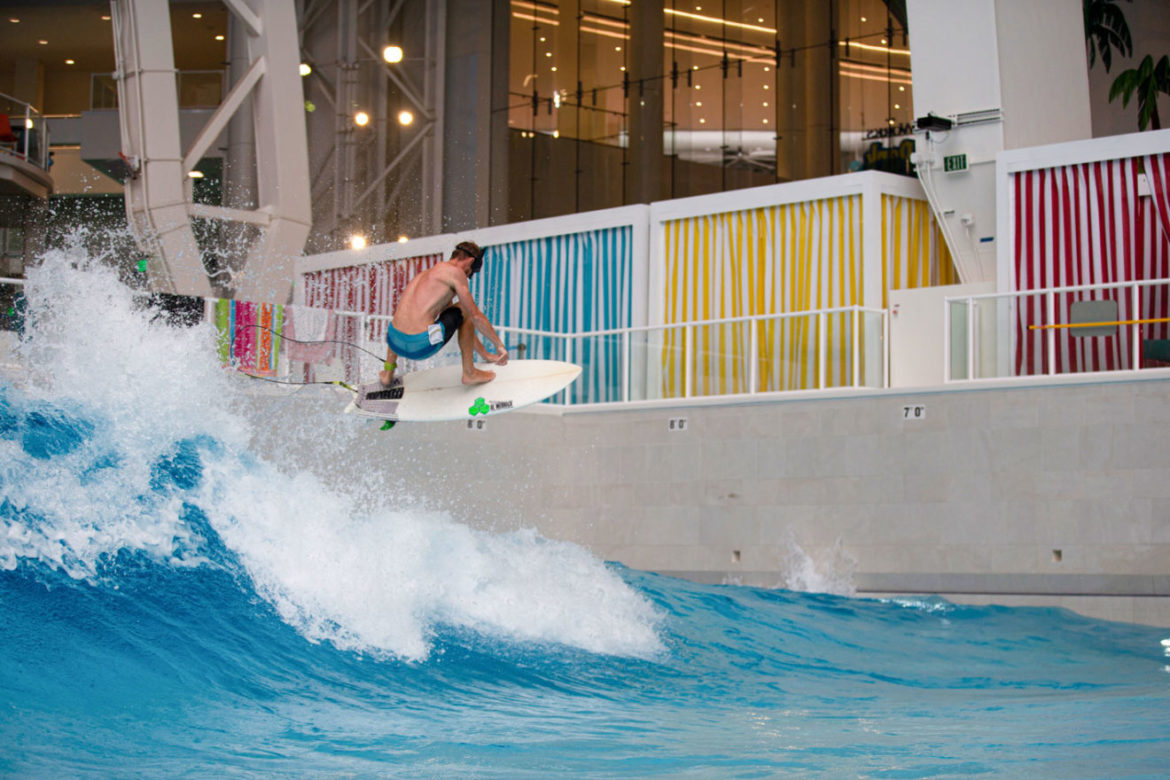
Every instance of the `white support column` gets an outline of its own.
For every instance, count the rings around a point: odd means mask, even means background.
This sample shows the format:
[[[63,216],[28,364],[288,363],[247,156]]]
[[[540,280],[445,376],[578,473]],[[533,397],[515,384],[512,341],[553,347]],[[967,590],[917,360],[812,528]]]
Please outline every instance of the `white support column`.
[[[125,186],[125,202],[130,225],[142,250],[152,256],[146,264],[152,290],[202,296],[211,295],[211,289],[187,215],[186,174],[180,140],[177,86],[171,39],[169,8],[166,0],[115,0],[111,3],[115,44],[122,152],[130,171]]]
[[[258,209],[269,213],[272,219],[249,251],[247,264],[238,280],[237,296],[253,300],[287,302],[292,291],[294,258],[301,254],[311,225],[310,190],[303,94],[299,69],[298,34],[294,6],[286,0],[249,0],[248,4],[263,23],[259,34],[250,41],[253,61],[263,58],[266,62],[265,72],[253,91],[253,111],[255,115]]]
[[[211,289],[190,224],[191,215],[263,225],[260,237],[250,246],[246,265],[234,281],[236,296],[252,300],[286,302],[292,290],[294,256],[301,254],[310,226],[309,180],[303,98],[299,72],[299,48],[294,5],[284,0],[228,0],[227,6],[241,24],[235,26],[247,36],[249,69],[187,150],[183,151],[179,128],[179,108],[167,0],[112,0],[119,90],[123,153],[132,173],[126,187],[127,212],[139,244],[157,257],[148,263],[152,289],[191,295],[211,295]],[[257,207],[254,211],[193,205],[186,176],[240,108],[250,104],[256,127]]]

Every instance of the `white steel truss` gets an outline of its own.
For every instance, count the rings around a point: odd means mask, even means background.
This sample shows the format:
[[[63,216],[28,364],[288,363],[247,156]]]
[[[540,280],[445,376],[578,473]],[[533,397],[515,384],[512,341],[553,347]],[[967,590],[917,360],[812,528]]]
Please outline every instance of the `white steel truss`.
[[[190,222],[192,217],[255,225],[261,230],[248,249],[246,265],[230,282],[236,296],[252,300],[285,302],[292,291],[293,259],[301,253],[310,228],[309,174],[295,7],[287,0],[223,0],[247,39],[248,67],[188,147],[182,148],[169,11],[166,0],[112,0],[123,156],[127,165],[126,204],[131,227],[142,249],[152,256],[147,266],[152,290],[184,294],[209,295],[212,289]],[[254,116],[257,208],[248,209],[195,204],[189,175],[246,103]]]

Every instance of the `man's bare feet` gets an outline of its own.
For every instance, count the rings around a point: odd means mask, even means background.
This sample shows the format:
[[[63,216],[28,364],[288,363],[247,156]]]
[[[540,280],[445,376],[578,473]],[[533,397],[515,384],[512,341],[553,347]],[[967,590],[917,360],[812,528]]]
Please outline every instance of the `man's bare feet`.
[[[475,368],[463,371],[462,384],[467,385],[482,384],[490,381],[495,378],[495,372],[482,370]]]
[[[390,387],[393,381],[393,373],[386,370],[379,371],[378,377],[381,384],[385,387]]]

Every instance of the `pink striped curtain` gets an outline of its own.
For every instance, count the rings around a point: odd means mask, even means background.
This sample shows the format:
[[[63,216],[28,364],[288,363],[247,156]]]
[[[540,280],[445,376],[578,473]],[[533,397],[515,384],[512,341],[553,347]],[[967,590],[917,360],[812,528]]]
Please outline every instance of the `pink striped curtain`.
[[[443,260],[441,253],[359,266],[352,266],[309,273],[305,275],[305,302],[308,306],[339,311],[357,312],[387,316],[392,314],[406,284],[413,276]],[[360,320],[356,317],[341,317],[338,322],[336,339],[350,343],[360,343]],[[358,368],[359,353],[350,349],[343,349],[338,352],[343,358],[347,378],[354,379],[360,375]],[[385,323],[370,323],[367,339],[381,340],[385,332]]]
[[[1021,172],[1013,177],[1015,200],[1015,283],[1020,292],[1042,288],[1119,282],[1167,277],[1167,238],[1156,228],[1157,218],[1151,198],[1138,198],[1138,157]],[[1140,311],[1134,313],[1129,289],[1056,294],[1054,318],[1049,322],[1045,296],[1021,296],[1016,321],[1016,371],[1019,376],[1044,373],[1048,364],[1048,330],[1029,328],[1037,325],[1068,324],[1071,304],[1083,300],[1113,299],[1118,303],[1118,319],[1165,317],[1167,309],[1164,288],[1143,294]],[[1060,373],[1129,369],[1132,362],[1131,329],[1121,326],[1114,337],[1076,337],[1069,328],[1056,329],[1055,370]],[[1150,338],[1156,329],[1143,325],[1142,338]]]

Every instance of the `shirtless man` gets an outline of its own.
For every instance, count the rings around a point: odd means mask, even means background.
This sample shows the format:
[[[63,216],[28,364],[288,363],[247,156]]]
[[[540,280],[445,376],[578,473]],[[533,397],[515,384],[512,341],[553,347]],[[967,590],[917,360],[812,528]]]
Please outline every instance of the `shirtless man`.
[[[489,321],[477,306],[470,292],[468,281],[482,266],[483,250],[473,242],[468,241],[458,244],[447,261],[438,264],[412,278],[404,290],[387,331],[387,356],[384,370],[379,373],[379,379],[385,387],[392,383],[398,355],[414,360],[423,360],[435,354],[458,332],[458,341],[462,354],[463,384],[476,384],[488,382],[496,376],[493,371],[480,370],[474,366],[474,355],[478,352],[485,361],[500,365],[506,364],[508,355],[503,343]],[[477,334],[477,330],[493,343],[497,350],[494,354],[487,352]]]

